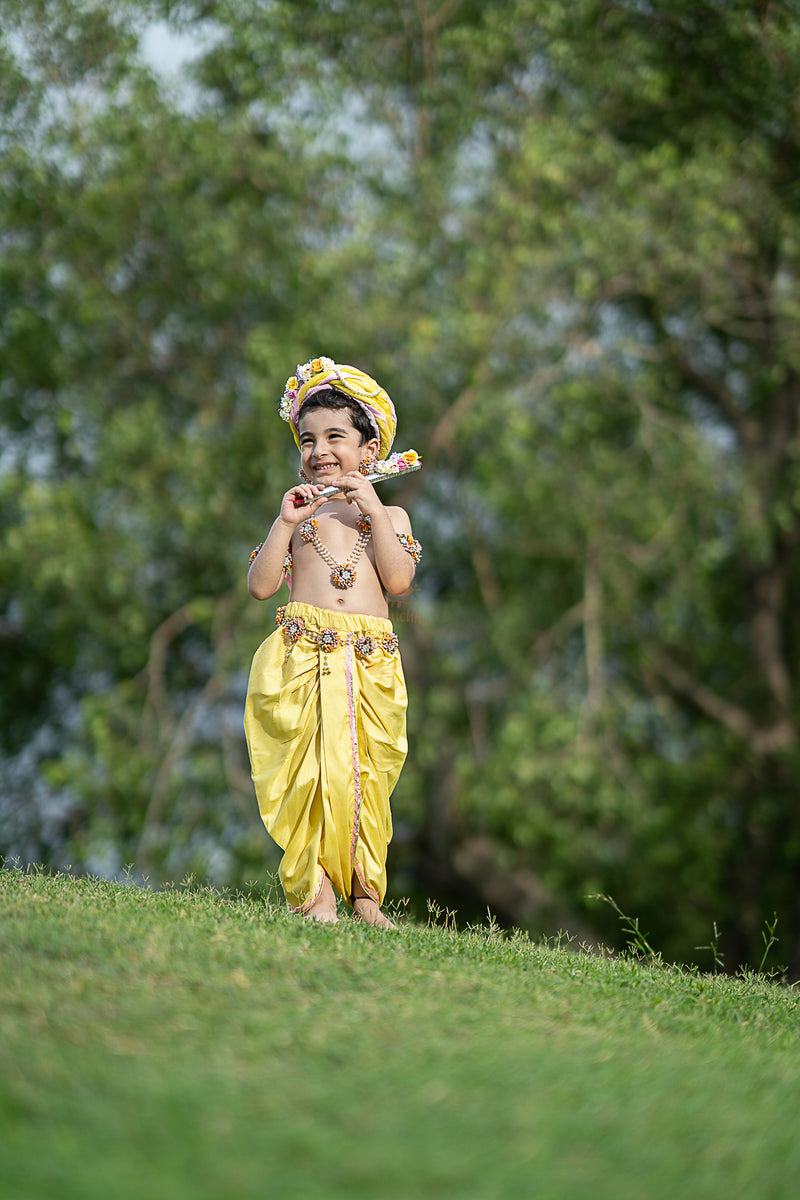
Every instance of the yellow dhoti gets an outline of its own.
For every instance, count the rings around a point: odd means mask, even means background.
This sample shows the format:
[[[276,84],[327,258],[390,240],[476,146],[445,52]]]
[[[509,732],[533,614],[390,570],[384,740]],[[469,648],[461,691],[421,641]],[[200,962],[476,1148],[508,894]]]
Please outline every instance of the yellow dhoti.
[[[278,611],[279,628],[258,648],[252,663],[245,712],[245,728],[259,809],[267,831],[284,852],[279,873],[289,906],[301,912],[315,901],[326,873],[341,896],[351,901],[354,871],[368,894],[381,903],[386,891],[386,851],[393,832],[389,800],[407,754],[406,721],[407,696],[400,658],[390,620],[331,611],[293,602]]]

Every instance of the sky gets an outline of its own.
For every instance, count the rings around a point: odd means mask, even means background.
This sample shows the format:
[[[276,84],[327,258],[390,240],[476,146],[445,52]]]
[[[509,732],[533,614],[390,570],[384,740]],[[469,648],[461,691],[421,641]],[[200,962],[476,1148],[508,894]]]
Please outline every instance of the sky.
[[[147,27],[142,36],[141,47],[143,56],[150,65],[164,76],[173,76],[179,73],[183,65],[197,55],[204,48],[196,35],[179,33],[169,28],[165,22],[157,22]]]

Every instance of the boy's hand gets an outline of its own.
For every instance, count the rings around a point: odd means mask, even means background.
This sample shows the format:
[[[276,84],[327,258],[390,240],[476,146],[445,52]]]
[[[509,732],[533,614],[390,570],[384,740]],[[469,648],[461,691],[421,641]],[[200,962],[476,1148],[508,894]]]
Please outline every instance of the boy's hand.
[[[322,485],[303,483],[295,486],[285,493],[282,500],[280,511],[280,520],[285,524],[294,526],[298,525],[316,512],[319,507],[330,498],[318,496],[323,489]]]
[[[374,516],[383,506],[373,486],[366,477],[355,471],[346,474],[337,479],[336,483],[348,503],[356,502],[361,513],[368,516]]]

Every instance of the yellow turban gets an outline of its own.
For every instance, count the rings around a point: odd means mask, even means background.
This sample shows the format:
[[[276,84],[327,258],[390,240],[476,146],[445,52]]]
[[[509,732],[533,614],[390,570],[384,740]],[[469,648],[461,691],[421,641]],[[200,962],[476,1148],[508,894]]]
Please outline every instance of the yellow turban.
[[[302,404],[316,393],[325,389],[334,388],[352,398],[366,413],[380,442],[379,459],[385,459],[388,455],[395,436],[397,420],[393,404],[385,390],[370,376],[353,366],[335,363],[329,358],[319,357],[297,367],[296,374],[288,379],[280,407],[281,417],[290,423],[294,438],[299,448],[298,424]]]

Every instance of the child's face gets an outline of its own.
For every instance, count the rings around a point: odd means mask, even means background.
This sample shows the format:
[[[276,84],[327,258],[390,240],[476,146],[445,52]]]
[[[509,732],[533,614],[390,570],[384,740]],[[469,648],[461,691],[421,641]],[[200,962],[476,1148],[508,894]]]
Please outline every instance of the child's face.
[[[345,409],[340,410],[317,408],[300,417],[298,428],[302,469],[313,483],[328,484],[342,475],[359,469],[360,462],[366,454],[376,454],[379,447],[377,438],[362,444],[360,433],[354,426],[349,412]]]

